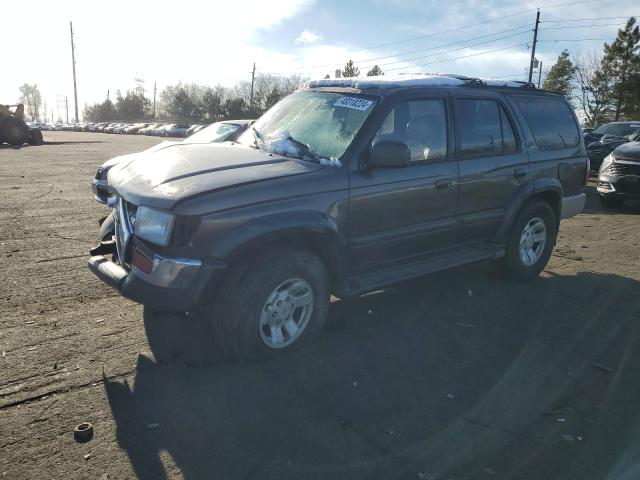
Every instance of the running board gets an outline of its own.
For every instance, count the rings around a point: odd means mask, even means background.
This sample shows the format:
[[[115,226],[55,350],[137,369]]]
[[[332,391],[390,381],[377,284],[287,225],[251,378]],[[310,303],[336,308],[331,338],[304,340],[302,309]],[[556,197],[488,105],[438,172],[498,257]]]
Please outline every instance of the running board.
[[[443,270],[471,263],[495,259],[505,255],[505,250],[501,247],[492,248],[487,247],[461,250],[429,259],[397,265],[383,269],[352,276],[349,277],[345,290],[341,293],[347,296],[360,294],[395,283]]]

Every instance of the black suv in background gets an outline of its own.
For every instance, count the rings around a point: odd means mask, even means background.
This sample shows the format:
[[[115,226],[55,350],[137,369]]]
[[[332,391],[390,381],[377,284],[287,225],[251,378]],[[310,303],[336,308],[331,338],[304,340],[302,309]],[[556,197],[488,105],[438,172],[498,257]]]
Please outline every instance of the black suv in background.
[[[201,145],[179,145],[136,158],[135,154],[111,170],[108,180],[117,198],[114,261],[102,256],[91,257],[88,265],[97,276],[127,297],[155,309],[195,310],[211,324],[215,338],[226,353],[242,360],[261,358],[302,344],[323,328],[331,294],[342,297],[370,291],[395,282],[471,262],[492,260],[507,277],[529,281],[543,270],[554,247],[561,219],[577,215],[584,206],[588,159],[574,113],[562,96],[539,90],[527,83],[485,81],[465,77],[428,75],[317,80],[276,104],[235,142]]]

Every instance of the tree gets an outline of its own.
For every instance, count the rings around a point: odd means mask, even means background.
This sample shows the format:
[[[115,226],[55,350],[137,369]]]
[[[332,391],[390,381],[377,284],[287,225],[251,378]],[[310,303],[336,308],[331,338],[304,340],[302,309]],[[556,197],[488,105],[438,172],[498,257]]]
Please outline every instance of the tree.
[[[610,86],[604,77],[600,69],[602,61],[602,56],[596,52],[574,55],[573,60],[575,76],[575,87],[576,93],[574,97],[577,102],[579,107],[583,112],[589,124],[594,126],[609,120],[610,114],[610,109],[608,105],[608,99],[610,96]]]
[[[543,88],[549,90],[560,93],[566,97],[570,97],[572,91],[574,76],[575,78],[575,68],[569,56],[569,51],[565,49],[559,56],[555,64],[550,69],[543,83]]]
[[[636,19],[632,16],[627,22],[624,29],[618,30],[617,38],[610,45],[605,42],[601,70],[603,79],[607,80],[611,86],[610,97],[610,104],[616,121],[629,112],[638,109],[637,103],[640,98],[640,93],[634,87],[638,85],[640,74],[640,30],[636,23]]]
[[[384,75],[384,73],[380,67],[376,64],[367,73],[366,75],[369,76],[379,76]]]
[[[346,78],[359,76],[360,72],[358,67],[355,66],[353,60],[349,60],[345,65],[345,66],[342,71],[342,76]]]
[[[223,108],[222,106],[224,90],[220,85],[215,88],[207,88],[202,97],[202,107],[201,109],[203,114],[202,119],[210,122],[214,122],[220,119],[223,114]]]
[[[239,119],[244,117],[247,108],[244,98],[232,97],[225,100],[223,108],[224,114],[225,119]]]
[[[111,100],[108,97],[104,102],[85,107],[83,117],[93,122],[108,122],[116,120],[117,116],[116,108]]]
[[[128,91],[124,97],[118,91],[115,107],[117,118],[124,121],[138,121],[143,120],[151,115],[151,101],[145,97],[141,92],[134,92]]]
[[[21,93],[20,102],[24,104],[29,118],[34,121],[40,121],[40,110],[42,103],[42,98],[37,84],[32,84],[24,83],[19,89]]]
[[[272,107],[274,105],[281,99],[283,95],[282,94],[278,88],[274,86],[272,90],[269,93],[266,98],[265,104],[265,108],[268,109]]]

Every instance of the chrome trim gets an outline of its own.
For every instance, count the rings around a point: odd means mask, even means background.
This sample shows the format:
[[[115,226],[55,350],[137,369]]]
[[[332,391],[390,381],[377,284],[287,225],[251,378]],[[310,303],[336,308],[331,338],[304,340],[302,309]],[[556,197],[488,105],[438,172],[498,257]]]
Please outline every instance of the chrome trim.
[[[615,157],[614,162],[615,163],[633,165],[640,166],[640,161],[635,161],[619,159],[618,157]]]
[[[132,270],[133,274],[149,283],[160,287],[181,288],[185,288],[189,287],[199,270],[202,264],[200,260],[178,257],[168,257],[155,254],[154,253],[152,271],[148,274],[144,272],[132,265]]]
[[[122,267],[126,266],[126,253],[128,245],[133,233],[129,224],[126,212],[126,205],[124,201],[121,197],[118,197],[116,207],[115,205],[116,215],[114,218],[116,237],[116,247],[119,261]]]

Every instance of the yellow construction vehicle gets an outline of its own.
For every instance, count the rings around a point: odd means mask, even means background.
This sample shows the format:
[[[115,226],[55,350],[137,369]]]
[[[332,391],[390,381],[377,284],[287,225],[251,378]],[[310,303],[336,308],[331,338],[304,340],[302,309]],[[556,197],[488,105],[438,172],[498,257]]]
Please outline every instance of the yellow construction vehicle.
[[[0,104],[0,143],[4,142],[16,146],[26,143],[33,145],[43,145],[43,139],[41,131],[37,129],[33,129],[28,127],[24,120],[24,104],[12,105],[4,105]]]

